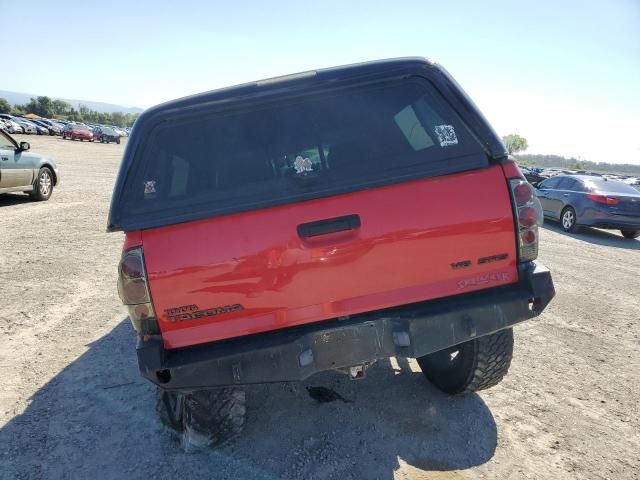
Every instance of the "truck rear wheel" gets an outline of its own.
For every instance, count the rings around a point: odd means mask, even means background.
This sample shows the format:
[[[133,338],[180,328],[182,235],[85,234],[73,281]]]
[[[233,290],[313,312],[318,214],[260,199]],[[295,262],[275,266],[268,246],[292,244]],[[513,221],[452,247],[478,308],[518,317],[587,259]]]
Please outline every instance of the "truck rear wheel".
[[[484,336],[416,359],[427,379],[440,390],[448,394],[459,394],[480,391],[497,385],[507,373],[511,362],[513,351],[513,332],[511,328]]]
[[[163,424],[182,434],[183,443],[201,446],[215,447],[222,445],[241,433],[244,426],[246,414],[246,402],[245,391],[239,388],[230,387],[211,390],[204,390],[187,393],[167,392],[158,387],[156,409]]]

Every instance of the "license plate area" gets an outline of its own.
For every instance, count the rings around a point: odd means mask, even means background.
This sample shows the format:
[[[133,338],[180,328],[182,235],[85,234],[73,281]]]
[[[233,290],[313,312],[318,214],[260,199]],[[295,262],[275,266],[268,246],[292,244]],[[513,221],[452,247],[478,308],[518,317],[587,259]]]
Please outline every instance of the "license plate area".
[[[350,366],[376,360],[382,350],[382,340],[373,322],[367,323],[356,326],[339,328],[314,334],[312,344],[316,365],[321,368],[332,369]]]

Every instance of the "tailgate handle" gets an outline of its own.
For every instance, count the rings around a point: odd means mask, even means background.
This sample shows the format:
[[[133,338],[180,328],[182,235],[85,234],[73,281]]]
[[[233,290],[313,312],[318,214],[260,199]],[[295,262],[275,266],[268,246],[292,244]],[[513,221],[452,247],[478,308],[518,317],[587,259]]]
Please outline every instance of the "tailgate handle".
[[[315,237],[316,236],[345,231],[353,230],[360,227],[361,224],[359,215],[350,215],[321,220],[298,225],[297,228],[298,235],[303,238]]]

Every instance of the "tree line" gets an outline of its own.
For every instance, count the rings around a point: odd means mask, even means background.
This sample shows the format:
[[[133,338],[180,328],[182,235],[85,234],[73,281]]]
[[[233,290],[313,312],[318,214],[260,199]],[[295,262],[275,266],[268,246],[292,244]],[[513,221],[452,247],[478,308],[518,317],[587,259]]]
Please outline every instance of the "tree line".
[[[585,170],[600,173],[606,173],[626,175],[640,175],[640,165],[628,164],[615,164],[603,162],[595,162],[579,159],[572,157],[569,158],[557,155],[549,155],[521,154],[516,156],[518,163],[524,166],[533,166],[543,168],[558,168],[568,170]],[[511,134],[502,137],[503,142],[509,153],[514,156],[529,147],[526,138],[516,134]]]
[[[27,113],[33,113],[39,116],[52,119],[60,119],[81,122],[85,122],[119,126],[120,127],[130,127],[139,115],[135,113],[113,112],[109,113],[96,111],[91,109],[84,105],[80,104],[77,109],[67,102],[57,99],[52,99],[46,96],[39,96],[37,97],[32,97],[28,103],[23,105],[13,105],[12,107],[6,99],[0,97],[0,113],[6,113],[14,115],[23,115]]]
[[[544,168],[557,168],[575,170],[585,170],[600,173],[605,173],[627,175],[640,175],[640,165],[628,164],[618,164],[603,162],[594,162],[571,157],[569,158],[557,155],[539,155],[528,154],[524,155],[519,155],[517,158],[519,164],[539,167]]]

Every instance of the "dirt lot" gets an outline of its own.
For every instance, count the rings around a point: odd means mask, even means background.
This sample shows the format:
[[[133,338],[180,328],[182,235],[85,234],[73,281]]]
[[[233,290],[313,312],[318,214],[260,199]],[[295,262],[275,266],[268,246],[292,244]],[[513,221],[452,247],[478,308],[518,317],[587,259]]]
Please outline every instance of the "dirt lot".
[[[57,159],[63,180],[48,203],[31,203],[22,195],[0,196],[0,365],[6,380],[0,394],[0,477],[5,478],[157,478],[310,479],[611,478],[640,478],[640,285],[640,241],[625,240],[616,233],[593,230],[570,237],[551,224],[542,232],[541,259],[553,272],[558,295],[541,318],[516,328],[516,352],[510,374],[501,385],[480,395],[449,399],[427,384],[413,362],[395,361],[376,364],[365,381],[353,382],[338,374],[323,374],[303,383],[248,388],[249,422],[244,435],[225,449],[185,452],[175,438],[161,426],[153,411],[154,391],[137,373],[134,332],[125,318],[116,293],[115,273],[123,235],[105,233],[106,216],[115,175],[124,146],[93,144],[30,136],[32,149]],[[318,403],[307,395],[306,385],[326,386],[353,402]]]

